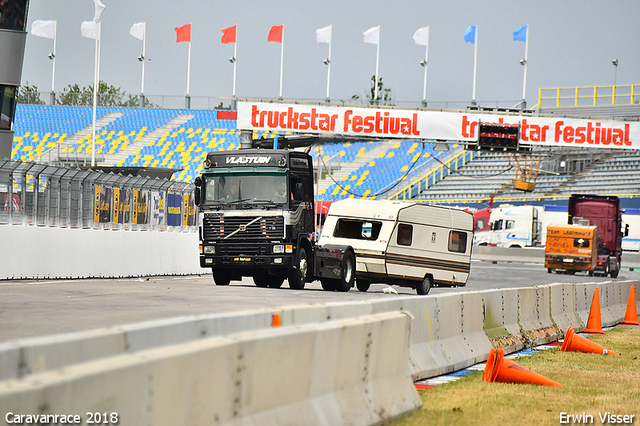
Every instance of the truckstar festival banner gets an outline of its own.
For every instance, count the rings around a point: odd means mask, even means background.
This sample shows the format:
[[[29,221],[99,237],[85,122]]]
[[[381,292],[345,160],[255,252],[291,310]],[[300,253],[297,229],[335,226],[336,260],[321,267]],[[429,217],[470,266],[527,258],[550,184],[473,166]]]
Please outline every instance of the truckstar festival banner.
[[[475,142],[478,138],[477,129],[478,123],[520,124],[520,143],[524,145],[566,146],[640,149],[640,123],[611,120],[503,115],[468,112],[450,112],[381,108],[322,106],[244,102],[238,102],[237,129],[246,129],[333,135],[337,134],[383,138],[431,139]]]

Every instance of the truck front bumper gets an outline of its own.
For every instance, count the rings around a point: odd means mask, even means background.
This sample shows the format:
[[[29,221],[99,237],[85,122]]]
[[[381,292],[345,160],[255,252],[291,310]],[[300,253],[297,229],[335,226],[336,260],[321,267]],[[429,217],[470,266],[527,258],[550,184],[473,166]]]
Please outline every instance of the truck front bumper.
[[[249,256],[239,255],[235,256],[217,255],[200,255],[200,266],[204,268],[256,269],[261,268],[277,269],[281,268],[286,269],[291,269],[294,263],[293,255],[289,254],[281,254],[277,255],[263,255]]]

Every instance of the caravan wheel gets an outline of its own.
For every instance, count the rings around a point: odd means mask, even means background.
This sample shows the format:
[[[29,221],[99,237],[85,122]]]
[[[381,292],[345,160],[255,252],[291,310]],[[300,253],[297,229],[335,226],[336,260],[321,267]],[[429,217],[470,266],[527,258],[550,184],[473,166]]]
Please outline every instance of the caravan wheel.
[[[432,284],[431,278],[430,276],[426,276],[421,283],[418,284],[416,288],[417,294],[422,295],[427,295],[429,292],[431,288]]]

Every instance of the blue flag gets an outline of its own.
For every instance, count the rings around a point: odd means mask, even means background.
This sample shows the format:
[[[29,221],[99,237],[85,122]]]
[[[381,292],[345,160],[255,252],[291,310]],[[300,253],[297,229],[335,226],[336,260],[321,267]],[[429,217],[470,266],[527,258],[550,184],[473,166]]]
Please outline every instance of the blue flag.
[[[513,40],[515,41],[519,41],[526,42],[528,29],[528,24],[526,25],[521,27],[513,32]]]
[[[466,30],[464,34],[464,39],[465,43],[468,42],[475,44],[476,34],[476,26],[469,26]]]

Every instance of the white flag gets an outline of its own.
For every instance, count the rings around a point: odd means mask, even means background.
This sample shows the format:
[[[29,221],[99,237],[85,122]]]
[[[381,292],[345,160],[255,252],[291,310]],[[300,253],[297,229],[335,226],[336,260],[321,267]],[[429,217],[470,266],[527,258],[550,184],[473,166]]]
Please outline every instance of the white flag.
[[[380,31],[380,25],[378,25],[378,26],[370,28],[363,33],[364,35],[364,42],[366,43],[379,45]]]
[[[131,28],[129,32],[132,36],[140,40],[143,40],[146,24],[146,22],[140,22],[135,24],[131,27]]]
[[[96,22],[92,21],[84,21],[81,25],[81,33],[83,37],[92,39],[96,39]]]
[[[95,13],[93,21],[96,22],[100,21],[101,15],[104,9],[105,9],[105,5],[100,2],[102,1],[98,0],[94,0],[95,6]]]
[[[31,30],[31,34],[35,36],[47,38],[54,39],[56,30],[56,21],[49,21],[37,20],[32,23]]]
[[[316,30],[316,39],[317,43],[331,43],[331,26],[326,26],[328,27],[321,28]]]
[[[429,42],[429,26],[418,29],[415,33],[414,32],[413,39],[417,45],[428,46]]]

